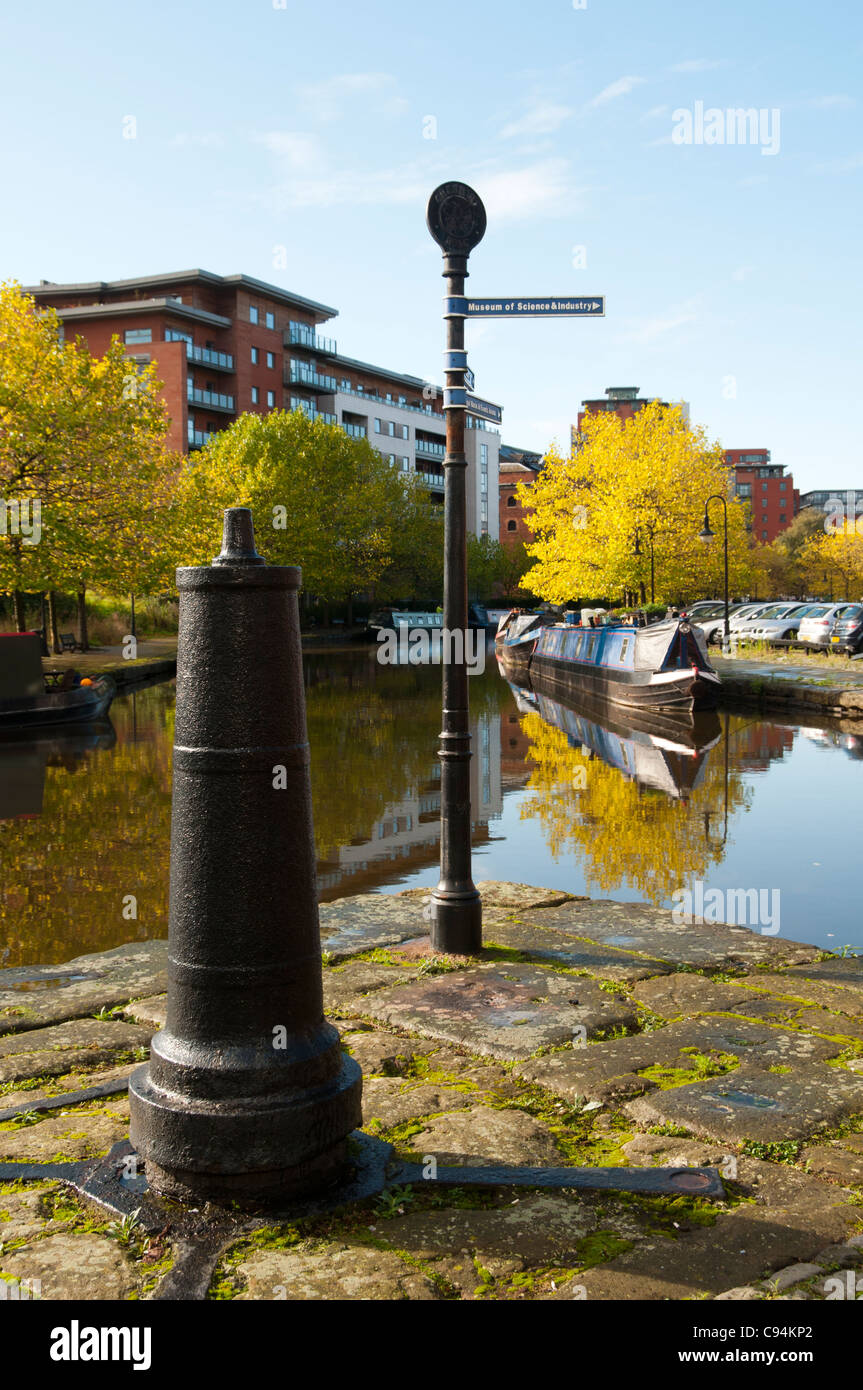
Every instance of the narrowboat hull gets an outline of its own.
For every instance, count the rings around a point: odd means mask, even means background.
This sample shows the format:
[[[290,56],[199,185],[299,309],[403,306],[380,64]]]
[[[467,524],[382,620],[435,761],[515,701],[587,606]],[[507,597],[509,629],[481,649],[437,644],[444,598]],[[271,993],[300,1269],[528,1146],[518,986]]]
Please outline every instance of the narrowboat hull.
[[[0,733],[24,731],[74,723],[86,723],[94,721],[105,715],[114,697],[115,686],[111,678],[103,677],[90,686],[80,686],[67,691],[58,690],[0,700]]]
[[[546,684],[566,694],[588,697],[594,703],[618,705],[645,710],[687,710],[715,708],[718,701],[719,678],[697,670],[650,673],[642,672],[611,672],[580,663],[534,654],[526,666],[532,679]]]

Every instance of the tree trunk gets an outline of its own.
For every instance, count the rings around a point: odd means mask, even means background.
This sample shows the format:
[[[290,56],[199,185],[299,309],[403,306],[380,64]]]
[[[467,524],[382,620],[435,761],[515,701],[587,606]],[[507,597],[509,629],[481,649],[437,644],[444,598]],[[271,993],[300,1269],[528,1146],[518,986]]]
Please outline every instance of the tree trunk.
[[[26,631],[25,613],[24,606],[24,595],[22,591],[15,589],[12,594],[13,606],[13,616],[16,632],[21,633]]]
[[[89,645],[87,629],[86,596],[86,590],[80,590],[77,595],[79,638],[79,642],[83,651],[89,650]]]
[[[346,629],[350,629],[353,625],[353,602],[354,596],[352,592],[346,596],[347,609],[346,610]]]
[[[49,644],[53,655],[59,654],[60,648],[57,620],[57,614],[56,591],[48,591],[48,623],[50,636],[50,640]]]
[[[640,581],[640,602],[643,607],[646,603],[646,590],[644,581]]]
[[[330,629],[331,624],[330,611],[330,601],[326,600],[323,605],[324,609],[324,625],[325,629]]]

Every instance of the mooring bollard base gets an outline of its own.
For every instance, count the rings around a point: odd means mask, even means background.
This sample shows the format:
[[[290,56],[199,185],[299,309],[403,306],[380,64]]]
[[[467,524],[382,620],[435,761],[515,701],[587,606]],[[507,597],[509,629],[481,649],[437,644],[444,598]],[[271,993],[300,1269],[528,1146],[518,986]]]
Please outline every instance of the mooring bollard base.
[[[148,1186],[157,1195],[188,1203],[206,1202],[282,1206],[288,1201],[325,1194],[327,1190],[345,1182],[351,1175],[351,1163],[347,1140],[342,1140],[324,1153],[295,1168],[233,1174],[167,1169],[149,1159],[145,1160],[144,1168]]]

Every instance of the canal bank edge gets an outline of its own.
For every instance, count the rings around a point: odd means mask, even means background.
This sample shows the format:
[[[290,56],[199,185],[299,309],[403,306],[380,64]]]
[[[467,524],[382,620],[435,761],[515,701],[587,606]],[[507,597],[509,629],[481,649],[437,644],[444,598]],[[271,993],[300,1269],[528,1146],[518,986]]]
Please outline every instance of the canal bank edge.
[[[481,883],[486,944],[477,962],[430,956],[424,910],[428,889],[343,899],[320,907],[326,1011],[364,1072],[364,1130],[393,1143],[399,1157],[435,1155],[440,1162],[594,1166],[720,1165],[727,1201],[565,1192],[448,1192],[408,1189],[316,1221],[237,1225],[210,1251],[209,1297],[225,1299],[558,1299],[827,1298],[837,1270],[863,1276],[863,961],[721,923],[675,924],[669,911],[505,883]],[[164,1017],[167,942],[149,940],[65,963],[0,971],[0,1165],[96,1158],[128,1135],[126,1081]],[[123,1225],[52,1178],[25,1184],[6,1166],[0,1181],[0,1278],[13,1285],[36,1281],[43,1299],[152,1297],[166,1278],[183,1242],[169,1215],[158,1237]]]

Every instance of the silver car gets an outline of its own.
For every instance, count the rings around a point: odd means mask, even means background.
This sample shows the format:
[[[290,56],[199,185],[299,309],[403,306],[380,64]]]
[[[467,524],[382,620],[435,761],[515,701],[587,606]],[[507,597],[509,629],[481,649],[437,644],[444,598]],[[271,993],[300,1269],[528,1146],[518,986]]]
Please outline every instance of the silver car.
[[[708,645],[721,642],[724,636],[724,609],[721,604],[717,613],[712,612],[705,617],[696,615],[692,622],[701,627]],[[758,614],[763,608],[769,606],[765,603],[733,604],[729,609],[729,632],[735,633],[741,623]]]
[[[834,623],[856,605],[849,602],[844,603],[816,605],[820,612],[805,617],[800,624],[797,636],[800,643],[828,647]]]
[[[738,632],[739,640],[771,641],[791,640],[796,636],[800,623],[808,616],[816,616],[823,606],[817,604],[791,603],[769,605],[741,626]]]

